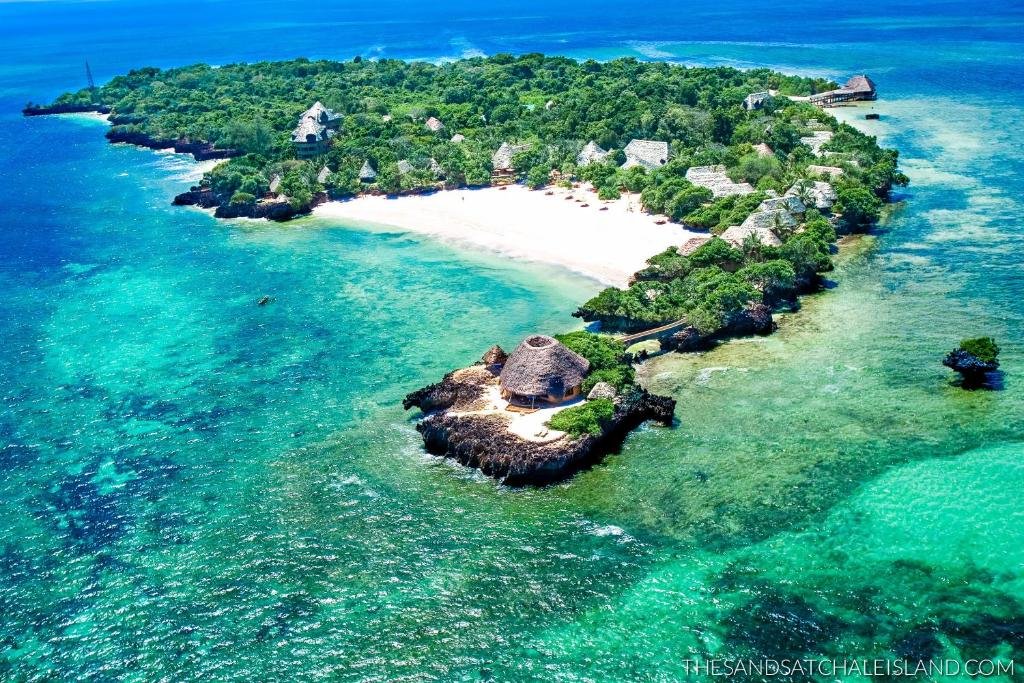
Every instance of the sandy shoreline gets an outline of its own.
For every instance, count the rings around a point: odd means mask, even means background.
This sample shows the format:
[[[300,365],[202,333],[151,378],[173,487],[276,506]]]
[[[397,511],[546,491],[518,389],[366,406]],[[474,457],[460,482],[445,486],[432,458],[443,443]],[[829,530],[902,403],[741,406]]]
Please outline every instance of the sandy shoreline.
[[[443,191],[427,195],[393,198],[366,196],[343,202],[329,202],[313,209],[316,217],[361,225],[398,228],[497,252],[508,257],[558,265],[608,285],[625,286],[632,274],[644,266],[648,258],[671,246],[677,246],[698,234],[673,223],[657,224],[663,218],[640,212],[638,196],[632,195],[613,202],[600,202],[593,191],[582,189],[567,190],[559,188],[535,191],[516,185],[503,190],[499,188]]]

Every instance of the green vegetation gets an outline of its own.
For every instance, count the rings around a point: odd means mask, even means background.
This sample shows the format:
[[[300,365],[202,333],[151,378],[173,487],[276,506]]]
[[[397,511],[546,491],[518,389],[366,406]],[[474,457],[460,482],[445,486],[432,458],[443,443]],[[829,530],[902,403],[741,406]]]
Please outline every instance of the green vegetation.
[[[607,288],[582,306],[575,314],[585,320],[600,320],[605,329],[632,332],[685,318],[704,335],[713,334],[725,328],[752,303],[765,303],[771,306],[790,300],[800,291],[812,285],[818,273],[831,269],[831,246],[837,237],[831,224],[814,210],[808,212],[803,231],[793,234],[779,247],[767,246],[755,239],[748,239],[739,250],[720,238],[712,239],[688,256],[680,255],[675,247],[648,259],[648,267],[634,275],[634,281],[627,289]]]
[[[756,192],[745,196],[733,195],[719,198],[694,210],[683,218],[684,223],[692,227],[706,229],[715,234],[719,234],[732,225],[738,225],[757,208],[760,203],[766,199],[768,195],[762,192]]]
[[[979,337],[977,338],[965,339],[960,342],[959,346],[959,350],[969,354],[986,363],[996,363],[1000,349],[996,342],[992,337]]]
[[[571,333],[556,335],[556,339],[573,351],[587,359],[590,363],[591,368],[582,388],[584,395],[588,394],[595,384],[602,381],[613,385],[618,391],[622,392],[633,384],[635,376],[634,369],[626,357],[624,343],[606,335],[595,334],[585,331],[577,331]]]
[[[204,141],[245,153],[205,179],[224,201],[264,195],[274,174],[293,177],[280,188],[298,206],[322,190],[338,198],[361,192],[358,171],[365,159],[378,171],[376,188],[391,193],[446,186],[488,184],[492,154],[505,140],[530,146],[514,157],[514,165],[533,188],[547,184],[550,170],[590,180],[610,199],[620,187],[645,194],[644,205],[678,219],[699,210],[711,197],[682,178],[690,165],[723,163],[739,176],[777,188],[797,177],[808,156],[799,141],[808,120],[821,114],[809,105],[776,98],[760,111],[747,112],[739,105],[749,92],[774,88],[785,94],[808,94],[833,85],[825,80],[782,75],[766,69],[694,68],[624,59],[603,63],[531,54],[516,57],[503,54],[439,64],[393,60],[314,61],[306,60],[213,67],[202,64],[172,69],[141,68],[114,79],[92,93],[86,89],[59,97],[57,104],[99,103],[110,107],[113,129],[167,140],[184,139]],[[873,190],[882,191],[898,180],[894,152],[882,154],[873,139],[841,126],[830,147],[851,157],[850,173]],[[322,158],[296,161],[289,138],[299,115],[317,99],[344,117],[339,132]],[[622,149],[632,137],[669,141],[673,161],[652,173],[640,168],[621,171]],[[576,169],[576,155],[589,139],[612,151],[606,163]],[[753,158],[751,144],[767,142],[781,158]],[[316,172],[326,163],[333,172],[324,185],[317,182]],[[433,115],[446,126],[436,133],[423,124]],[[397,161],[408,160],[413,171],[398,172]],[[441,166],[441,174],[431,170],[431,158]],[[466,137],[462,142],[450,141],[454,132]]]
[[[640,194],[644,208],[716,234],[741,223],[768,197],[782,194],[809,177],[807,166],[821,162],[800,138],[828,128],[834,136],[823,148],[844,174],[836,186],[835,218],[830,221],[811,209],[803,219],[802,231],[781,224],[772,228],[783,245],[773,246],[750,237],[738,249],[716,238],[687,257],[672,249],[652,257],[627,290],[606,289],[581,307],[577,316],[602,322],[608,330],[636,330],[685,317],[705,335],[727,328],[752,303],[776,305],[814,284],[819,273],[830,269],[835,230],[864,231],[877,220],[891,186],[907,183],[897,168],[898,154],[807,103],[790,101],[783,95],[816,93],[835,84],[761,69],[693,68],[624,58],[602,63],[536,54],[500,55],[436,64],[391,60],[313,61],[302,59],[284,62],[135,70],[98,88],[60,96],[57,105],[87,105],[95,101],[111,109],[112,133],[138,134],[162,140],[205,141],[243,153],[212,170],[202,181],[221,203],[251,204],[267,194],[273,177],[281,179],[277,190],[298,211],[323,192],[338,199],[369,190],[392,194],[490,183],[492,155],[504,141],[517,146],[512,162],[519,179],[536,189],[549,184],[552,172],[593,183],[601,199],[615,199],[624,190]],[[297,160],[289,138],[299,116],[316,100],[343,116],[340,126],[322,157]],[[689,167],[720,163],[733,180],[752,183],[758,191],[747,196],[718,198],[684,178]],[[624,147],[634,138],[668,142],[669,162],[651,171],[639,166],[623,169]],[[604,161],[577,167],[577,156],[589,140],[609,151]],[[740,106],[746,94],[770,89],[781,91],[756,112]],[[615,368],[595,366],[595,375],[619,385],[633,381]],[[359,170],[366,160],[378,173],[373,184],[360,183]],[[425,126],[430,116],[445,124],[436,132]],[[322,183],[318,172],[325,164],[332,171]],[[772,149],[771,155],[753,148],[762,142]]]
[[[559,411],[549,420],[548,426],[553,429],[565,432],[574,437],[589,435],[599,436],[610,421],[614,413],[614,403],[609,399],[596,399]]]

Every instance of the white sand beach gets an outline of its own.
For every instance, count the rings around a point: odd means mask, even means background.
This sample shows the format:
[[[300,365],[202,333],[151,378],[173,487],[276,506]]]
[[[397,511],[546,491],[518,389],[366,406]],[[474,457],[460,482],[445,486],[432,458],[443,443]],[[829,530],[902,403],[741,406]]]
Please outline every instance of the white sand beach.
[[[581,188],[570,190],[558,188],[533,191],[515,184],[506,188],[442,191],[427,195],[393,198],[366,196],[343,202],[330,202],[315,208],[314,216],[358,225],[394,227],[495,251],[510,257],[558,265],[610,285],[624,286],[633,273],[644,267],[646,259],[697,234],[673,223],[656,224],[665,218],[642,213],[638,195],[626,196],[613,202],[601,202],[592,190]]]

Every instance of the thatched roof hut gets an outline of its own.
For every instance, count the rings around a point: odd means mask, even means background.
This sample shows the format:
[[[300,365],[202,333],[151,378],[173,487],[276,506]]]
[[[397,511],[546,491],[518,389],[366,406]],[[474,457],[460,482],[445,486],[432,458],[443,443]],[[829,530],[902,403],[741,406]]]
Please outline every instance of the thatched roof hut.
[[[788,195],[781,197],[771,197],[765,200],[757,207],[756,212],[767,212],[779,210],[783,210],[795,216],[799,216],[805,214],[807,208],[803,201],[796,195]]]
[[[765,157],[770,157],[774,156],[774,151],[765,143],[759,143],[753,146],[754,151],[760,156]]]
[[[317,178],[317,182],[324,185],[332,173],[328,166],[324,165],[318,173]]]
[[[820,176],[828,176],[831,178],[841,177],[845,172],[841,168],[832,166],[814,165],[810,165],[806,168],[808,173]]]
[[[490,366],[497,366],[504,365],[508,357],[508,356],[499,345],[494,345],[483,355],[480,362],[485,365]]]
[[[308,118],[325,127],[331,129],[336,129],[340,124],[342,118],[341,114],[336,113],[332,110],[327,108],[319,101],[317,101],[299,117],[300,121]]]
[[[824,211],[830,211],[837,198],[836,192],[830,183],[822,181],[801,180],[794,184],[786,193],[787,196],[794,196],[806,198],[806,202],[812,205],[819,210]]]
[[[269,191],[276,194],[279,191],[281,183],[281,176],[278,174],[274,174],[270,180],[269,185]]]
[[[444,179],[446,176],[446,172],[436,159],[430,157],[429,164],[429,169],[434,176],[438,179]]]
[[[762,108],[771,98],[771,94],[765,90],[761,92],[751,93],[743,100],[743,108],[747,110],[754,110]]]
[[[667,163],[669,156],[669,146],[668,142],[649,140],[635,139],[630,141],[623,150],[626,156],[626,161],[622,166],[623,170],[637,166],[641,166],[649,170],[661,167]]]
[[[686,179],[693,184],[710,190],[715,198],[733,195],[743,195],[752,194],[755,190],[751,184],[745,182],[737,183],[732,181],[728,176],[724,165],[699,166],[690,167],[685,174]]]
[[[872,80],[866,75],[862,74],[851,77],[845,84],[844,89],[850,91],[856,95],[858,99],[875,99],[877,95],[876,87]]]
[[[461,134],[457,133],[453,135],[450,141],[453,143],[460,143],[465,141],[465,136]]]
[[[796,218],[785,208],[776,208],[776,209],[761,211],[756,211],[752,213],[742,222],[741,227],[746,228],[755,228],[786,229],[791,230],[796,228],[799,224]]]
[[[708,235],[706,236],[700,236],[692,237],[685,241],[681,246],[676,249],[678,253],[683,256],[688,256],[694,253],[699,248],[713,239],[713,236]]]
[[[609,154],[609,152],[600,147],[595,141],[589,141],[582,149],[577,158],[577,166],[582,167],[594,163],[602,162]]]
[[[432,116],[426,120],[425,125],[429,130],[436,133],[444,129],[445,127],[443,123],[437,118]]]
[[[513,156],[530,148],[528,144],[513,145],[504,141],[497,151],[492,156],[492,168],[496,171],[505,171],[514,170],[513,163]]]
[[[736,248],[742,248],[746,240],[751,237],[754,237],[764,245],[769,246],[781,246],[782,242],[772,229],[766,226],[760,225],[751,225],[747,226],[731,226],[719,236]]]
[[[365,160],[359,172],[359,178],[361,182],[372,183],[377,179],[377,173],[373,168],[369,160]]]
[[[500,383],[503,394],[513,400],[528,400],[532,402],[538,399],[557,403],[578,394],[583,380],[590,368],[590,362],[553,338],[545,335],[534,335],[526,338],[508,357],[500,374]]]
[[[397,162],[397,167],[398,173],[403,175],[411,173],[414,171],[413,165],[407,160],[404,159]]]
[[[832,140],[833,134],[830,130],[814,132],[812,135],[800,138],[800,142],[810,147],[813,153],[817,156],[822,156],[822,146]]]

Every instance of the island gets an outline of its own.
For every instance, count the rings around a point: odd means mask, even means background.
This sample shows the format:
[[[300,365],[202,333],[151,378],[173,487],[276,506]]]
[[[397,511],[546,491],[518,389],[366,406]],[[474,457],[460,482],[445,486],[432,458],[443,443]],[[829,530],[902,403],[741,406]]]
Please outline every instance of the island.
[[[943,364],[961,375],[961,387],[965,389],[976,389],[981,388],[994,389],[1002,387],[1002,379],[999,369],[1000,364],[998,359],[1000,348],[992,336],[962,339],[958,346],[944,357]]]
[[[427,448],[512,484],[538,484],[561,479],[616,448],[627,432],[649,419],[670,426],[675,403],[634,385],[631,365],[652,352],[694,352],[737,336],[772,333],[775,311],[797,307],[800,295],[820,289],[841,236],[871,230],[895,187],[908,181],[898,168],[898,153],[827,113],[830,106],[879,96],[870,78],[858,74],[841,87],[832,81],[781,74],[767,69],[701,68],[629,59],[578,61],[558,56],[501,54],[435,64],[397,60],[293,61],[135,70],[104,85],[63,95],[50,105],[27,104],[25,115],[93,111],[109,117],[109,140],[190,153],[197,159],[224,159],[173,201],[214,210],[217,217],[283,220],[334,206],[335,215],[369,218],[415,206],[399,224],[413,231],[434,224],[484,246],[506,247],[513,256],[532,246],[608,285],[573,313],[590,326],[588,332],[530,336],[509,355],[495,348],[476,365],[451,372],[442,381],[406,396],[405,407],[423,411],[418,427]],[[572,261],[573,251],[587,252],[589,260]]]

